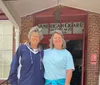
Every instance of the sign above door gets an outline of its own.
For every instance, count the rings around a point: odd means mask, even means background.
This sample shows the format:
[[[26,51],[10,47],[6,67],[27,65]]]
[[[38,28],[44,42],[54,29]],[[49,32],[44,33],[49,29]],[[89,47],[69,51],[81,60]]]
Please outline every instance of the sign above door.
[[[84,26],[84,22],[67,22],[65,23],[51,23],[47,24],[49,23],[40,24],[38,25],[39,27],[42,31],[44,35],[52,34],[53,31],[57,29],[62,30],[64,34],[83,34]]]

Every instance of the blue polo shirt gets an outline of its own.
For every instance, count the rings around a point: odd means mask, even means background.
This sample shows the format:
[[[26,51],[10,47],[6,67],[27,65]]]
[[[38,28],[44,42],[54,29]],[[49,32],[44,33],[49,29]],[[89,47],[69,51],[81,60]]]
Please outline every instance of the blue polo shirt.
[[[45,70],[45,71],[44,75],[45,79],[53,80],[57,79],[66,78],[66,70],[73,69],[74,71],[74,65],[72,56],[69,51],[65,50],[67,49],[58,50],[54,48],[55,49],[48,49],[44,50],[44,55],[43,62]]]

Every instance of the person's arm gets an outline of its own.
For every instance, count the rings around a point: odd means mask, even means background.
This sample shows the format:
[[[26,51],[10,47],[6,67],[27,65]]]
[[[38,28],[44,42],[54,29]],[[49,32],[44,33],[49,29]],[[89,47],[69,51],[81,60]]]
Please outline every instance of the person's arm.
[[[75,68],[74,69],[74,64],[72,56],[70,52],[68,54],[67,52],[66,63],[67,63],[66,66],[66,78],[65,85],[70,85],[71,80],[73,71]]]
[[[65,85],[69,85],[72,77],[72,69],[68,70],[66,72],[66,78]]]
[[[19,63],[20,51],[20,45],[19,47],[14,55],[11,65],[10,69],[10,73],[8,79],[11,85],[18,85],[18,80],[17,75]]]

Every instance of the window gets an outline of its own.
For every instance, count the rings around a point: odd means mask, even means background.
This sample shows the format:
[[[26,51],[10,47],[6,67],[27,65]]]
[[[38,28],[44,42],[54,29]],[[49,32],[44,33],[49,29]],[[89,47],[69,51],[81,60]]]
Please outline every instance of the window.
[[[12,61],[12,53],[13,39],[13,27],[12,23],[8,20],[1,20],[0,23],[0,79],[7,79],[9,74],[11,59]]]

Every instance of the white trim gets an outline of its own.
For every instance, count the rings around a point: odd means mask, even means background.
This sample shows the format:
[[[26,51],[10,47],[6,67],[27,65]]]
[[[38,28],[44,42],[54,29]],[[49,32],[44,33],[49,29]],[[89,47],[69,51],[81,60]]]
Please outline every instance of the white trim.
[[[21,17],[26,17],[27,15],[31,15],[35,13],[39,13],[38,12],[46,10],[57,6],[56,4],[54,5],[53,5],[49,7],[44,8],[39,10],[36,10],[36,11],[25,14],[21,15]]]
[[[17,76],[19,80],[20,78],[20,72],[22,67],[21,62],[21,55],[19,58],[19,63],[18,72]]]
[[[31,49],[26,45],[29,50],[35,54],[37,54],[39,51],[36,52]]]
[[[5,2],[2,0],[0,0],[0,7],[6,15],[11,22],[13,23],[14,27],[18,28],[21,27],[21,18],[17,15],[16,14],[14,10],[12,8],[10,4],[11,3]],[[15,19],[14,15],[15,17],[15,14],[17,18]],[[17,20],[18,18],[18,22]],[[11,13],[12,13],[12,14],[11,15]]]
[[[20,36],[19,29],[15,28],[15,43],[16,51],[19,45],[19,39],[20,38],[19,34]]]

